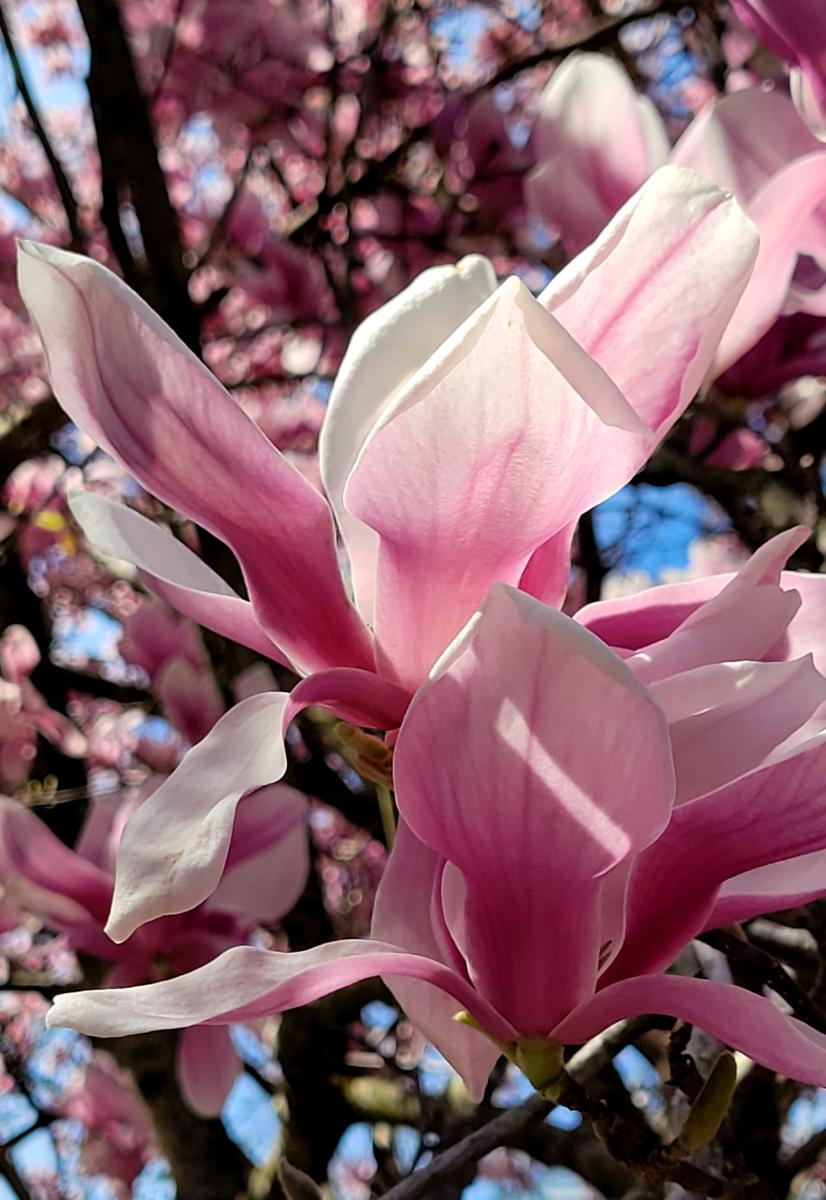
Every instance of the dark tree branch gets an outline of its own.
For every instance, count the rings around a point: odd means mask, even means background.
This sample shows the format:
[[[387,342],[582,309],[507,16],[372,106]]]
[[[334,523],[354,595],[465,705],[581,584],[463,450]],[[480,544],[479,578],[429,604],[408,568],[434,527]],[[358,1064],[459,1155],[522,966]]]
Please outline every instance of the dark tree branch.
[[[0,2],[0,32],[12,69],[16,87],[24,104],[34,132],[42,148],[54,180],[65,212],[71,239],[70,245],[73,250],[82,250],[85,240],[79,224],[77,202],[65,171],[53,147],[41,119],[24,75],[4,9]]]
[[[143,95],[116,0],[79,0],[79,8],[90,43],[91,63],[87,81],[100,158],[104,204],[101,214],[125,279],[159,312],[193,350],[200,351],[199,326],[196,310],[189,295],[177,217],[167,191],[146,99]],[[140,227],[144,258],[140,262],[131,251],[120,220],[121,204],[131,201]]]
[[[822,1033],[826,1033],[826,1014],[797,983],[773,955],[726,930],[716,930],[700,935],[699,940],[722,952],[757,986],[768,986],[792,1007],[794,1015]]]

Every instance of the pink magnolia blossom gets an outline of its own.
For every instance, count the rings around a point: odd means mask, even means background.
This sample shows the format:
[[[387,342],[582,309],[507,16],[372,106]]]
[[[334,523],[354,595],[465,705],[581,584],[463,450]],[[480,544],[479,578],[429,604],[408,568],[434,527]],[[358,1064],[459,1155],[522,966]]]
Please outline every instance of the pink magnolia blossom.
[[[730,189],[758,227],[761,247],[752,277],[719,346],[711,372],[714,377],[729,368],[765,334],[781,314],[799,312],[826,313],[826,295],[795,276],[802,255],[826,265],[826,151],[803,122],[789,100],[779,92],[751,87],[709,103],[696,117],[669,154],[665,127],[654,106],[637,92],[626,73],[604,55],[590,53],[571,56],[552,77],[544,93],[535,135],[538,164],[526,178],[526,197],[535,214],[561,229],[564,244],[574,250],[590,239],[661,161],[697,170],[722,188]]]
[[[30,632],[21,625],[10,625],[0,637],[0,785],[10,790],[16,789],[27,780],[37,751],[37,739],[40,734],[70,757],[82,757],[88,748],[86,739],[71,721],[51,708],[28,677],[40,661],[40,652]]]
[[[146,987],[60,996],[49,1021],[103,1036],[203,1022],[208,1028],[298,1006],[353,981],[377,974],[385,978],[408,1015],[456,1067],[476,1097],[502,1048],[542,1087],[553,1044],[579,1044],[621,1018],[656,1011],[689,1020],[773,1070],[812,1084],[826,1083],[826,1036],[782,1012],[769,999],[728,983],[662,974],[689,940],[721,919],[743,919],[794,898],[826,893],[826,873],[801,870],[826,848],[826,724],[826,681],[808,656],[795,657],[807,640],[799,594],[778,584],[780,567],[805,532],[796,530],[766,545],[730,583],[684,585],[712,597],[660,642],[623,660],[582,624],[505,585],[496,585],[479,613],[437,663],[408,710],[396,741],[393,771],[401,824],[377,897],[370,941],[340,941],[291,955],[239,947],[189,975]],[[805,586],[817,587],[821,618],[826,580],[814,576]],[[778,644],[786,658],[762,662]],[[454,1021],[463,1009],[477,1028]]]
[[[65,934],[70,946],[111,964],[106,979],[117,986],[190,971],[229,947],[244,942],[257,923],[276,921],[291,909],[304,887],[309,865],[304,796],[283,784],[248,795],[239,807],[220,886],[206,904],[185,915],[166,917],[147,924],[119,946],[102,932],[112,897],[115,853],[127,819],[144,797],[95,801],[73,851],[59,841],[32,811],[9,799],[0,796],[0,877],[5,901],[38,915],[47,927]],[[219,1112],[240,1067],[226,1030],[200,1029],[185,1032],[179,1045],[178,1070],[180,1081],[190,1106],[204,1115]]]
[[[229,711],[133,818],[124,837],[109,933],[122,939],[145,921],[204,901],[217,884],[237,802],[246,791],[281,778],[287,762],[278,731],[306,704],[321,704],[355,725],[394,730],[429,668],[499,580],[560,605],[568,582],[571,534],[580,515],[628,482],[696,393],[747,280],[756,251],[755,232],[732,199],[692,173],[665,168],[631,199],[604,233],[535,300],[515,277],[496,287],[491,265],[478,256],[428,271],[356,330],[333,390],[319,444],[324,497],[290,466],[200,363],[128,288],[98,264],[45,246],[21,245],[19,286],[45,345],[54,391],[69,414],[148,489],[226,541],[241,563],[251,600],[244,600],[190,551],[138,514],[91,493],[75,495],[72,508],[91,539],[108,553],[134,562],[153,591],[192,618],[308,676],[291,694],[256,695]],[[334,521],[349,559],[344,580],[339,567]],[[172,864],[157,887],[158,862]]]
[[[813,4],[807,0],[732,0],[732,7],[745,26],[791,67],[791,92],[800,113],[818,136],[826,138],[826,12],[821,4]]]

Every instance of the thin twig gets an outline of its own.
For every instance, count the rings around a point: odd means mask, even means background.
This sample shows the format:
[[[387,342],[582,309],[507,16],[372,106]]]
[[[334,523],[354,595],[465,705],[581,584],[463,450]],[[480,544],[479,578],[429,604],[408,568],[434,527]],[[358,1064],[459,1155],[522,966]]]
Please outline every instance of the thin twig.
[[[71,237],[71,249],[82,250],[85,240],[79,224],[77,201],[63,167],[50,141],[25,78],[2,3],[0,3],[0,33],[11,64],[16,87],[25,106],[34,132],[45,154],[64,208]]]

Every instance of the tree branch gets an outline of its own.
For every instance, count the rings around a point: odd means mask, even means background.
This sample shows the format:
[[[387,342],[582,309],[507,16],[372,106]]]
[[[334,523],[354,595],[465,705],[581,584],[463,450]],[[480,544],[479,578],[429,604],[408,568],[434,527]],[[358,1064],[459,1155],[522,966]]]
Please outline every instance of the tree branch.
[[[65,171],[51,143],[47,132],[42,122],[25,78],[2,3],[0,3],[0,33],[11,64],[16,87],[24,104],[34,132],[42,148],[52,174],[65,212],[71,239],[70,245],[73,250],[83,250],[85,240],[79,224],[77,202]]]

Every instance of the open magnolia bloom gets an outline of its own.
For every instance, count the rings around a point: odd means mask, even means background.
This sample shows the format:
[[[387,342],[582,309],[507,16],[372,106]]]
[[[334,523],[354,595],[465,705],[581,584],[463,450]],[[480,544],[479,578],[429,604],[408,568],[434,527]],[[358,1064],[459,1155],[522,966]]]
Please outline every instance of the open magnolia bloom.
[[[806,1083],[826,1084],[826,1036],[785,1014],[767,998],[730,984],[661,973],[688,941],[734,907],[741,918],[765,910],[747,880],[826,847],[826,727],[807,723],[826,698],[826,682],[808,658],[772,663],[723,661],[725,650],[769,644],[783,638],[799,599],[771,579],[783,550],[775,545],[730,585],[739,597],[736,607],[711,601],[680,642],[659,653],[663,674],[646,686],[640,662],[624,661],[582,625],[517,590],[497,584],[477,615],[433,669],[407,711],[394,751],[394,780],[402,823],[379,890],[370,941],[342,941],[291,955],[238,947],[187,976],[149,986],[58,997],[50,1021],[102,1036],[200,1023],[210,1026],[280,1012],[370,975],[383,975],[408,1015],[451,1061],[476,1097],[502,1048],[544,1089],[561,1063],[561,1046],[583,1042],[622,1017],[656,1011],[695,1023],[756,1061]],[[708,724],[705,711],[714,705],[736,752]],[[802,887],[809,895],[826,893],[826,874]]]
[[[572,54],[553,74],[543,94],[534,137],[538,163],[525,177],[525,196],[529,207],[540,219],[558,228],[567,249],[579,249],[664,161],[699,172],[719,186],[731,190],[760,233],[760,251],[751,279],[714,356],[710,375],[716,377],[749,351],[783,313],[826,312],[826,291],[819,286],[826,257],[826,151],[783,93],[758,87],[744,89],[706,104],[669,153],[665,125],[652,103],[638,93],[625,71],[603,53]],[[805,286],[795,273],[805,269],[809,257],[819,266],[815,288]]]
[[[655,175],[595,242],[535,300],[516,277],[496,287],[490,264],[478,257],[430,270],[356,330],[332,395],[321,439],[321,473],[329,502],[284,459],[207,370],[143,302],[99,264],[52,248],[21,243],[19,287],[44,342],[54,392],[73,420],[157,496],[223,539],[239,558],[251,599],[243,600],[191,552],[140,515],[90,493],[74,496],[73,509],[93,543],[140,566],[148,585],[186,615],[309,676],[291,694],[253,696],[226,715],[130,822],[122,842],[109,934],[121,940],[145,920],[190,908],[208,896],[221,877],[236,804],[245,791],[279,779],[287,764],[278,731],[305,704],[322,704],[353,724],[395,730],[426,672],[499,580],[558,605],[568,583],[570,540],[579,516],[629,481],[695,394],[746,283],[757,249],[756,233],[731,197],[690,172],[669,168]],[[335,524],[347,551],[352,600],[339,567]]]
[[[193,970],[230,947],[245,943],[255,926],[276,921],[290,911],[304,888],[309,868],[306,797],[286,785],[275,785],[250,795],[240,805],[223,879],[209,902],[184,915],[161,918],[147,924],[119,946],[102,932],[112,897],[115,854],[126,820],[145,801],[146,789],[132,797],[118,796],[93,802],[74,851],[61,842],[34,813],[13,800],[0,795],[0,885],[5,903],[37,915],[50,930],[63,933],[72,948],[111,964],[105,977],[109,985],[124,986]],[[204,1115],[218,1115],[241,1066],[226,1030],[203,1027],[187,1030],[180,1040],[177,1065],[181,1088],[191,1108]]]

